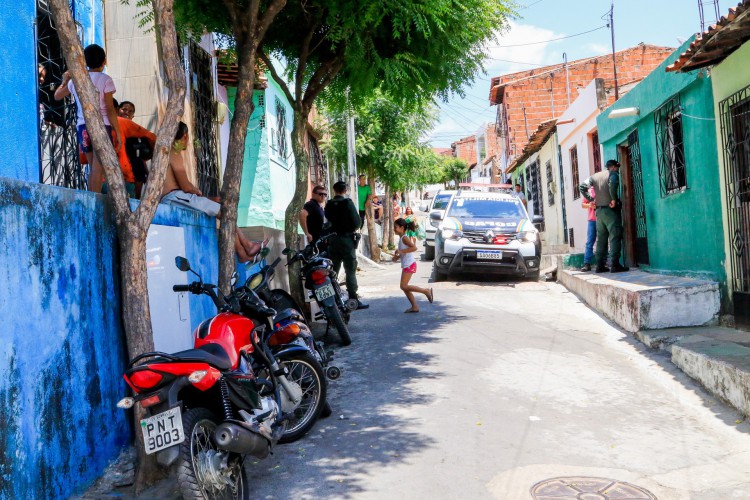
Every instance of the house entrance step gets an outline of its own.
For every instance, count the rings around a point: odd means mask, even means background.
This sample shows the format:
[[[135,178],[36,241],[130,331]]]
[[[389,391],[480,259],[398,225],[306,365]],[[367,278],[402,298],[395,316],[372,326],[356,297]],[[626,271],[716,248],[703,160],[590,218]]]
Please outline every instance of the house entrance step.
[[[648,273],[638,270],[615,274],[607,273],[597,274],[592,272],[586,273],[568,269],[563,270],[558,267],[558,280],[571,291],[577,295],[589,305],[630,333],[648,330],[682,327],[714,325],[718,323],[720,300],[719,283],[712,281]]]

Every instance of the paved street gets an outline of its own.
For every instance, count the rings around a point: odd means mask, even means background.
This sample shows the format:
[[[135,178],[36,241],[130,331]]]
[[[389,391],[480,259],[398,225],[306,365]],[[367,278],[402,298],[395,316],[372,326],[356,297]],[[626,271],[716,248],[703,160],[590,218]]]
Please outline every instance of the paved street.
[[[338,361],[345,372],[340,380],[331,384],[335,416],[318,424],[309,437],[277,450],[274,457],[251,467],[256,498],[402,498],[527,499],[534,483],[558,476],[595,476],[624,481],[646,488],[660,499],[742,499],[750,498],[750,427],[724,405],[712,400],[664,359],[648,352],[595,314],[561,286],[551,283],[442,283],[435,286],[436,304],[423,303],[419,315],[403,315],[407,303],[397,286],[398,266],[392,265],[385,272],[367,268],[360,279],[371,310],[357,313],[351,324],[355,344],[339,351]],[[415,282],[427,284],[430,266],[422,262]]]

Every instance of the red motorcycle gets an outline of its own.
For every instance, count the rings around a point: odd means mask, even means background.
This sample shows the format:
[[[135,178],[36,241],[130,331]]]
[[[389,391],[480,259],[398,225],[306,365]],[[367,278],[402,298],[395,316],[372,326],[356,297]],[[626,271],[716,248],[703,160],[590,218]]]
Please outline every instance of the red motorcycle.
[[[320,414],[326,399],[326,385],[322,367],[309,353],[301,353],[298,363],[278,349],[279,344],[285,344],[300,331],[293,323],[273,321],[277,311],[270,308],[249,288],[241,285],[226,297],[220,296],[215,285],[204,283],[184,258],[178,257],[175,262],[180,270],[193,272],[200,279],[187,285],[174,285],[173,291],[209,295],[220,313],[202,322],[194,332],[194,349],[171,354],[159,352],[143,353],[131,362],[124,378],[136,395],[119,401],[118,408],[131,408],[139,402],[149,416],[140,422],[146,454],[156,453],[157,462],[165,467],[177,463],[179,486],[184,499],[250,499],[250,494],[243,457],[250,455],[261,459],[267,457],[272,448],[284,435],[292,421],[296,438],[308,431]],[[305,422],[304,429],[299,426],[299,409],[313,407]]]

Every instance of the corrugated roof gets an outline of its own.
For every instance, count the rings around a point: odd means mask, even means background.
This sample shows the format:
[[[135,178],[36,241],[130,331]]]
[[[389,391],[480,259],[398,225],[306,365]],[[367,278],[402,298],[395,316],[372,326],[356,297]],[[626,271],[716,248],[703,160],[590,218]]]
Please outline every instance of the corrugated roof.
[[[719,63],[740,47],[744,43],[750,39],[750,0],[743,0],[734,8],[730,9],[728,14],[724,16],[714,25],[702,33],[692,42],[687,50],[681,54],[675,62],[665,69],[669,72],[686,72]]]
[[[541,149],[551,135],[556,129],[557,120],[550,120],[541,124],[531,136],[527,144],[524,148],[520,156],[514,159],[506,170],[506,173],[511,173],[532,155]]]

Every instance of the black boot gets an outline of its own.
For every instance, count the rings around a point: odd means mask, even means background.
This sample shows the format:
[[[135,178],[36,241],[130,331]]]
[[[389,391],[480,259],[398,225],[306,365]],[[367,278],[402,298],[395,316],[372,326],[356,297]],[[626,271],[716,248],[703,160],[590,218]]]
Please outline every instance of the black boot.
[[[605,266],[606,265],[598,264],[595,270],[596,273],[599,273],[610,272],[610,269]]]
[[[617,263],[611,266],[611,268],[610,272],[612,273],[616,273],[625,272],[629,271],[629,267],[620,265],[621,264]]]
[[[369,304],[367,304],[361,301],[359,297],[355,297],[355,298],[357,301],[358,305],[356,309],[357,310],[362,310],[367,309],[370,307]]]

